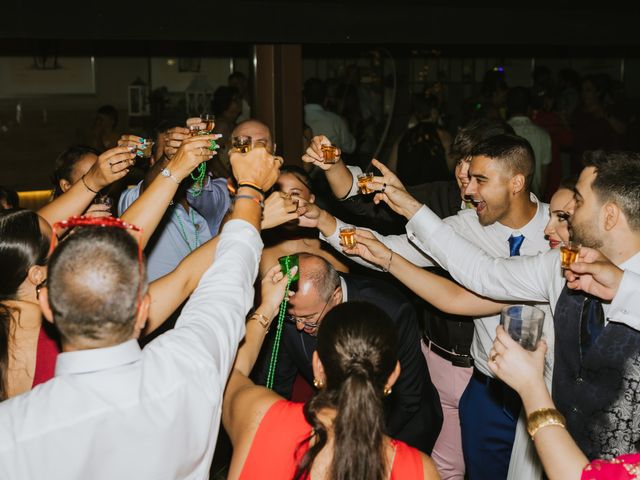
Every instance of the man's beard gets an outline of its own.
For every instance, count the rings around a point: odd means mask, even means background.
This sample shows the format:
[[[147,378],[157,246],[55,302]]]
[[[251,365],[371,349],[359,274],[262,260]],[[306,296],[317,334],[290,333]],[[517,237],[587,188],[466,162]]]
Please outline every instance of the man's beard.
[[[572,232],[572,240],[587,248],[600,249],[603,245],[602,239],[597,237],[594,233],[598,231],[593,224],[590,223],[586,225],[579,224],[577,225],[572,223],[570,231]]]

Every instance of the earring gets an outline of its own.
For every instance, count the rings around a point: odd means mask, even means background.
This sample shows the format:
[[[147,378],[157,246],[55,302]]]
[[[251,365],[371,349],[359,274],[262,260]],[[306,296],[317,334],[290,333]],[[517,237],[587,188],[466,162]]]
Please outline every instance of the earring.
[[[315,378],[314,377],[313,384],[316,389],[320,389],[324,387],[324,383],[322,380]]]
[[[383,395],[386,397],[387,396],[392,392],[392,388],[390,387],[385,387],[383,391]]]
[[[46,287],[47,283],[47,279],[45,278],[44,280],[35,287],[36,293],[36,299],[39,299],[40,292],[42,288]]]

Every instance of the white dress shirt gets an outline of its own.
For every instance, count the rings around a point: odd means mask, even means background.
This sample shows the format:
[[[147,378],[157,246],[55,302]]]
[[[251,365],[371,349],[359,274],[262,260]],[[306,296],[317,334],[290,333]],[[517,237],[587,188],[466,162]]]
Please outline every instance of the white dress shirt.
[[[356,148],[356,141],[344,119],[335,113],[324,109],[320,104],[306,104],[304,107],[304,118],[305,122],[311,129],[314,136],[320,135],[324,135],[330,140],[332,144],[338,146],[344,153],[353,153]]]
[[[227,223],[220,237],[215,259],[182,311],[174,329],[160,336],[141,350],[134,339],[112,347],[68,352],[58,355],[55,378],[24,394],[0,403],[0,479],[132,479],[207,479],[219,428],[222,394],[240,341],[244,334],[245,316],[253,302],[253,283],[257,274],[262,242],[256,228],[241,220],[233,220]]]
[[[510,253],[508,239],[512,234],[523,234],[525,238],[520,249],[520,255],[536,255],[549,249],[548,243],[544,237],[544,229],[549,219],[548,204],[539,202],[533,194],[531,199],[537,203],[537,209],[535,215],[522,229],[515,231],[497,222],[488,226],[482,226],[479,222],[475,209],[466,209],[441,221],[452,227],[453,231],[458,233],[491,256],[500,258],[509,257]],[[395,253],[402,256],[419,267],[430,267],[436,265],[431,257],[430,243],[420,241],[421,217],[424,210],[431,211],[423,207],[406,225],[408,235],[394,235],[384,236],[372,231],[377,238]],[[471,352],[476,367],[487,376],[494,376],[488,367],[488,354],[492,346],[500,315],[474,318],[475,326]],[[546,314],[544,332],[551,351],[553,348],[553,326],[549,306],[544,304],[537,306],[544,310]],[[322,238],[340,251],[339,228],[348,225],[337,219],[337,228],[333,235]],[[550,380],[553,356],[549,355],[546,373]],[[365,266],[372,267],[370,263],[358,257],[353,257],[353,260]],[[561,278],[559,268],[557,277]]]

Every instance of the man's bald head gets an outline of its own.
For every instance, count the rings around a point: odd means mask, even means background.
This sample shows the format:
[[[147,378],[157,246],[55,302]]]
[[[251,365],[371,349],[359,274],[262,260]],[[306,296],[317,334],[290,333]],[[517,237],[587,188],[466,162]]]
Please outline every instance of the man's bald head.
[[[55,249],[49,261],[48,282],[48,301],[53,315],[53,319],[65,342],[77,345],[107,345],[120,343],[132,338],[140,297],[146,290],[146,273],[139,263],[137,242],[128,232],[117,228],[89,227],[80,229],[72,234]]]
[[[300,279],[298,283],[298,291],[305,294],[315,292],[322,301],[327,301],[331,296],[340,284],[340,278],[336,270],[328,261],[321,257],[316,255],[305,253],[299,253],[299,265]]]
[[[233,130],[231,135],[232,137],[239,136],[251,136],[253,145],[257,141],[264,142],[270,152],[274,152],[274,146],[271,132],[269,127],[264,123],[255,119],[248,119],[238,124]]]

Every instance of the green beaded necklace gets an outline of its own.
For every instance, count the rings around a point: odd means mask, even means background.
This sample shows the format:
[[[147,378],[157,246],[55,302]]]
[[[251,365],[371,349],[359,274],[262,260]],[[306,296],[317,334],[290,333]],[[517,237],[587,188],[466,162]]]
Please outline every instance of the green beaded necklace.
[[[266,383],[266,387],[272,390],[275,376],[275,371],[277,363],[277,359],[279,350],[284,319],[289,298],[288,294],[290,285],[293,279],[290,270],[291,266],[289,256],[285,260],[286,264],[287,282],[285,290],[285,294],[280,306],[279,310],[277,327],[269,365]]]
[[[202,161],[197,168],[197,176],[192,172],[190,175],[192,180],[194,181],[194,185],[192,188],[192,194],[194,198],[200,196],[203,190],[203,185],[206,172],[206,163]],[[219,146],[215,140],[211,140],[208,149],[212,151],[219,149]]]
[[[188,247],[190,252],[196,249],[200,246],[199,235],[199,231],[198,227],[195,222],[194,212],[193,208],[190,208],[190,219],[195,231],[195,244],[193,248],[187,236],[185,228],[179,213],[175,212],[178,222],[181,235]]]

